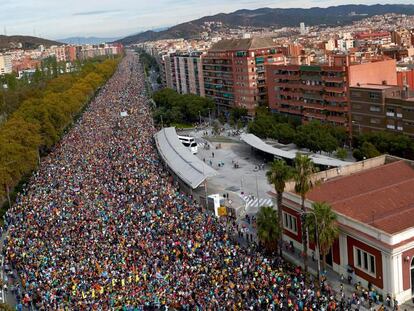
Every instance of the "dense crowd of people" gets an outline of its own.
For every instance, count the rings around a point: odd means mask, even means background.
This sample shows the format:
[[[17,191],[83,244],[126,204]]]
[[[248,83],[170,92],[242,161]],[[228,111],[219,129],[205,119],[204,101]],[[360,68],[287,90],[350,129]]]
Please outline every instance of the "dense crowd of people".
[[[230,240],[224,224],[200,208],[196,203],[179,191],[160,162],[153,140],[155,131],[146,94],[143,72],[137,56],[128,54],[121,63],[117,71],[91,103],[81,118],[47,157],[43,159],[40,168],[7,214],[8,236],[5,243],[6,265],[16,272],[17,296],[18,302],[39,310],[134,310],[157,309],[206,310],[232,309],[237,310],[335,310],[343,307],[325,289],[319,290],[310,285],[305,285],[303,272],[298,268],[293,268],[275,257],[268,258],[257,250],[243,248]]]

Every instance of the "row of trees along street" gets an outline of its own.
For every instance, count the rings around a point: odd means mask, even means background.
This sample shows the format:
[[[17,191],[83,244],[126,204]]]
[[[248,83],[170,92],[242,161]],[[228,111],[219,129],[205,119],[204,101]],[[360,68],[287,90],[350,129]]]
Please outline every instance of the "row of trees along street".
[[[189,125],[199,121],[201,117],[208,118],[210,113],[214,111],[215,106],[214,102],[210,99],[191,94],[186,94],[182,95],[171,89],[166,88],[154,93],[153,98],[156,104],[156,107],[153,114],[155,121],[159,124],[169,125],[180,124]]]
[[[295,159],[294,163],[294,167],[288,166],[284,160],[277,160],[273,162],[270,169],[267,173],[268,182],[274,186],[277,196],[277,213],[272,207],[262,206],[257,215],[257,230],[258,238],[268,251],[273,251],[278,247],[280,256],[283,257],[283,242],[282,237],[283,229],[282,198],[287,182],[295,180],[295,192],[299,194],[301,198],[301,221],[302,227],[307,229],[302,231],[303,254],[307,254],[307,244],[308,238],[319,245],[319,249],[325,267],[325,258],[339,233],[336,220],[336,215],[328,204],[323,202],[315,202],[309,211],[305,206],[306,194],[318,183],[311,176],[318,171],[309,156],[298,154]],[[305,275],[308,270],[307,256],[303,256]]]
[[[23,100],[14,111],[0,127],[0,196],[1,202],[7,201],[0,212],[0,217],[5,213],[11,200],[11,189],[26,179],[36,167],[41,155],[46,154],[55,143],[59,140],[65,129],[69,127],[96,92],[116,70],[120,58],[95,61],[90,61],[83,64],[80,70],[70,74],[61,75],[53,79],[43,80],[44,87],[39,89]]]
[[[82,68],[82,67],[91,63],[98,63],[104,61],[103,57],[81,62],[82,61],[77,61],[68,66],[66,62],[57,62],[55,57],[50,57],[41,61],[39,68],[37,68],[33,74],[23,74],[21,78],[18,80],[15,74],[10,74],[0,75],[0,124],[4,122],[14,111],[18,109],[21,103],[27,99],[41,97],[43,92],[46,88],[51,80],[63,75],[67,75],[67,71],[74,72],[79,72]]]

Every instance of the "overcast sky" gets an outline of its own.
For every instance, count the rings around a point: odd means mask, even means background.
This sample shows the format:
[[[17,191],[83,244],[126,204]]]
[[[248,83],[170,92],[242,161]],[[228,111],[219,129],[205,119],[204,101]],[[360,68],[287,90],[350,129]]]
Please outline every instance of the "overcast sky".
[[[168,26],[198,18],[222,12],[226,13],[245,8],[249,9],[264,7],[308,7],[337,5],[355,3],[353,4],[395,3],[395,1],[381,0],[365,0],[361,1],[355,0],[282,0],[275,1],[263,0],[133,0],[72,0],[68,1],[60,0],[0,0],[0,33],[4,35],[5,29],[8,35],[35,35],[51,39],[57,39],[72,36],[82,36],[121,37],[145,30]],[[398,0],[398,3],[413,3],[413,0]]]

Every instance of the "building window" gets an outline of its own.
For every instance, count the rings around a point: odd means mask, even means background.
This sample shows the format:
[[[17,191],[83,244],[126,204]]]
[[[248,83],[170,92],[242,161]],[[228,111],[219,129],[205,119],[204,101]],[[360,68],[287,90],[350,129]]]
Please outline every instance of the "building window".
[[[380,112],[381,110],[382,109],[378,106],[370,106],[370,111],[373,112]]]
[[[379,124],[380,123],[380,119],[371,118],[370,121],[371,124]]]
[[[361,92],[355,91],[354,91],[351,93],[352,97],[357,97],[358,98],[362,96]]]
[[[375,256],[359,248],[355,247],[354,248],[354,262],[356,267],[364,272],[373,276],[376,277],[376,271]]]
[[[284,228],[296,234],[298,233],[297,222],[297,218],[288,213],[284,212],[283,213],[283,224]]]
[[[369,95],[370,99],[380,99],[380,94],[378,93],[370,92]]]
[[[352,108],[355,109],[360,109],[363,107],[359,104],[352,104]]]

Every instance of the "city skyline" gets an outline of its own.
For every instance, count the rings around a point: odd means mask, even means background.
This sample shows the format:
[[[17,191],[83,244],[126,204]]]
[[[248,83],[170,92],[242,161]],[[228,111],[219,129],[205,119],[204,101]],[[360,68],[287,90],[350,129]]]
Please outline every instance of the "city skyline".
[[[123,0],[121,4],[112,0],[82,2],[78,0],[74,0],[70,8],[61,3],[50,0],[31,1],[15,0],[1,0],[0,4],[2,8],[0,15],[2,34],[13,35],[32,35],[54,40],[74,36],[98,36],[123,37],[146,30],[162,28],[200,18],[204,16],[231,12],[241,9],[255,9],[263,7],[282,8],[298,7],[305,8],[318,6],[324,7],[347,4],[362,4],[357,0],[345,1],[322,1],[318,0],[304,1],[291,1],[279,2],[264,0],[253,1],[249,0],[243,0],[236,3],[229,0],[211,0],[207,2],[202,2],[191,0],[158,0],[150,3],[142,1]],[[363,1],[363,4],[390,3],[397,3],[393,1],[369,1]],[[410,0],[399,0],[398,4],[409,4]]]

